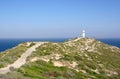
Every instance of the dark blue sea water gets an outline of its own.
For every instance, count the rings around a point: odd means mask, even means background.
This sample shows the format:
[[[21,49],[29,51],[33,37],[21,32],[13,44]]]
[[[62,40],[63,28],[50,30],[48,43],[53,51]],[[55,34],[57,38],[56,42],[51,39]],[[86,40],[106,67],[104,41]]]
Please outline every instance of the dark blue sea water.
[[[98,40],[110,45],[116,46],[120,48],[120,39],[98,39]]]
[[[59,39],[0,39],[0,52],[3,51],[4,51],[11,48],[16,46],[21,43],[25,42],[29,42],[36,41],[36,42],[40,41],[44,41],[57,42],[62,42],[68,39],[66,38],[61,38]]]
[[[0,39],[0,52],[3,51],[4,51],[11,48],[16,46],[21,43],[31,41],[29,42],[34,41],[44,41],[57,42],[62,42],[67,40],[69,38],[65,38],[61,39]],[[97,39],[99,40],[110,45],[116,46],[120,48],[120,39]]]

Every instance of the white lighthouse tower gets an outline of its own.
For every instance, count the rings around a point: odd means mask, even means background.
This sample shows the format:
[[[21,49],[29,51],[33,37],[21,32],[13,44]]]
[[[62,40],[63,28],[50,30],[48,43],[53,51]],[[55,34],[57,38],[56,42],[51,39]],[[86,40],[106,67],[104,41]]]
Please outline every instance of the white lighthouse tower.
[[[85,38],[85,30],[83,30],[82,33],[82,37]]]

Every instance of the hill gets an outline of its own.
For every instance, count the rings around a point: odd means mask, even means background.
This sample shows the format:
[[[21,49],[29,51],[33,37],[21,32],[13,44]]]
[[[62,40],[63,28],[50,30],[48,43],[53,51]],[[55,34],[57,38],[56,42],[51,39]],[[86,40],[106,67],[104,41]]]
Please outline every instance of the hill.
[[[36,48],[27,58],[25,64],[18,68],[12,67],[10,67],[10,72],[3,74],[0,75],[0,78],[5,79],[48,79],[120,79],[120,61],[119,63],[120,57],[120,49],[114,46],[111,46],[103,43],[95,39],[89,38],[73,38],[75,39],[71,39],[62,43],[47,42],[37,47]],[[23,55],[25,51],[31,48],[37,44],[33,42],[28,43],[24,43],[20,45],[13,49],[0,53],[0,65],[1,69],[14,62]]]

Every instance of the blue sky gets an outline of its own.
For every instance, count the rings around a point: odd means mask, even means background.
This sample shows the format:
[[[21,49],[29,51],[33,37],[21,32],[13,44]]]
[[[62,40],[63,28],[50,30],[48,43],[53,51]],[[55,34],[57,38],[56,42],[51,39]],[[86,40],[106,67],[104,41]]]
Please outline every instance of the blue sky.
[[[81,35],[81,30],[84,29],[85,29],[88,37],[99,38],[120,38],[120,0],[0,0],[0,38],[67,38],[76,37]]]

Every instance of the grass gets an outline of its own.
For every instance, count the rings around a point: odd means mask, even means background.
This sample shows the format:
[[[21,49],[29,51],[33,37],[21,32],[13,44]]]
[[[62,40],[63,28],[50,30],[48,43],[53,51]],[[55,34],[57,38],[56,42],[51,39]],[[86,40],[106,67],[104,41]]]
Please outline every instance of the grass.
[[[11,49],[7,51],[4,52],[6,53],[2,52],[4,53],[0,53],[1,56],[4,56],[0,58],[0,68],[7,66],[7,65],[12,63],[19,58],[22,54],[23,53],[27,50],[27,47],[25,46],[18,46],[18,47]]]
[[[115,49],[113,49],[118,51],[111,51],[111,47],[101,42],[99,44],[97,40],[93,40],[92,38],[93,42],[88,44],[90,45],[88,46],[93,46],[91,45],[95,44],[95,49],[96,47],[97,52],[92,51],[90,52],[87,50],[81,51],[82,46],[84,49],[85,45],[85,42],[88,40],[84,38],[74,42],[73,40],[70,44],[64,43],[47,43],[42,45],[36,49],[28,59],[28,62],[22,67],[16,71],[15,72],[22,75],[22,79],[28,78],[33,79],[69,79],[89,79],[87,78],[94,79],[120,79],[120,61],[119,63],[120,58],[120,54],[119,50]],[[62,55],[62,59],[61,57],[58,61],[65,61],[70,62],[74,61],[77,62],[78,66],[76,66],[77,69],[85,71],[87,73],[81,72],[83,71],[78,72],[73,69],[71,69],[67,67],[55,67],[52,62],[55,59],[51,59],[49,62],[45,62],[41,60],[39,60],[35,62],[29,62],[29,59],[36,57],[40,58],[42,56],[53,56],[50,54],[58,54]],[[119,74],[117,75],[112,75],[111,77],[107,76],[108,72],[104,71],[106,70],[112,70],[117,72]],[[5,57],[4,61],[9,61],[9,60],[9,56],[13,56],[11,55],[9,55],[8,58]],[[5,65],[0,64],[0,68],[1,67]],[[16,56],[19,57],[19,54]],[[2,55],[0,55],[0,56],[4,56]],[[14,61],[12,60],[10,60],[10,61]],[[12,71],[11,74],[13,74]],[[99,66],[102,65],[104,66]],[[99,71],[94,71],[97,70]],[[13,54],[15,54],[14,52]],[[31,45],[32,47],[32,44]]]
[[[69,61],[76,61],[78,64],[78,69],[80,69],[81,71],[81,69],[86,71],[88,76],[87,76],[84,74],[78,74],[84,76],[83,78],[94,78],[90,76],[95,76],[95,79],[104,78],[102,79],[107,79],[108,77],[106,71],[105,73],[105,69],[112,70],[116,70],[119,74],[120,70],[120,65],[119,61],[120,57],[120,53],[114,52],[112,52],[108,45],[105,44],[101,42],[99,44],[97,40],[93,40],[93,42],[88,45],[91,46],[94,44],[95,44],[96,48],[99,53],[101,53],[101,55],[96,52],[88,52],[87,50],[82,53],[81,50],[78,50],[82,47],[80,46],[84,46],[85,48],[85,41],[88,39],[82,39],[71,43],[71,46],[70,46],[66,44],[62,44],[62,43],[55,45],[51,43],[49,43],[43,46],[39,47],[35,53],[32,53],[34,54],[30,57],[32,58],[32,56],[37,57],[35,56],[39,57],[52,54],[52,53],[56,53],[61,54],[64,56],[58,60]],[[98,69],[99,74],[95,73],[97,72],[95,72],[91,70],[96,70],[94,69]],[[101,64],[105,66],[103,67],[102,67],[98,64]],[[87,58],[84,54],[87,54],[88,56]],[[114,79],[116,76],[113,78]],[[111,76],[110,78],[112,78]],[[118,78],[120,78],[119,76]],[[63,51],[64,50],[66,51]],[[92,60],[89,60],[90,59]]]
[[[66,67],[56,67],[52,65],[54,64],[44,62],[42,61],[37,61],[33,63],[32,63],[29,65],[26,64],[26,65],[18,70],[18,72],[23,73],[24,73],[24,76],[29,77],[33,79],[49,79],[47,78],[53,79],[57,79],[61,78],[66,79],[73,79],[78,77],[76,75],[78,74],[73,70],[69,69]]]

